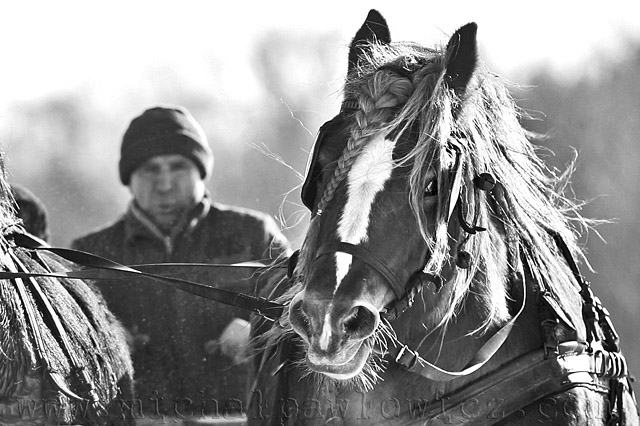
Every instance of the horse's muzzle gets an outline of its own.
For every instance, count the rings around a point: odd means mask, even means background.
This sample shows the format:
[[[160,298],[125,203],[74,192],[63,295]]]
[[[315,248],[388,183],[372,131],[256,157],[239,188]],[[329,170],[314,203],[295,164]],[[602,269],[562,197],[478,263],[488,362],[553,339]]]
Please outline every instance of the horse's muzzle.
[[[370,347],[365,341],[375,333],[380,321],[379,313],[371,305],[364,303],[354,304],[347,301],[320,299],[312,292],[302,291],[295,296],[291,302],[289,315],[291,324],[294,330],[307,344],[307,365],[314,371],[325,374],[337,379],[347,379],[359,374],[366,362],[371,352]]]

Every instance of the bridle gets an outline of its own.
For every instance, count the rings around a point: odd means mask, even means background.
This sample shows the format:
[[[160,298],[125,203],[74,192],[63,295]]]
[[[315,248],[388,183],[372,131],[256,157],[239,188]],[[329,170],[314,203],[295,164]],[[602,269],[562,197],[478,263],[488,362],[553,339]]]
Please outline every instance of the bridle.
[[[380,274],[391,288],[396,296],[394,300],[382,310],[381,317],[390,323],[395,320],[412,306],[417,296],[422,290],[426,283],[433,283],[438,293],[445,280],[441,273],[436,275],[427,272],[428,254],[423,267],[414,273],[407,282],[402,281],[393,271],[386,266],[385,262],[365,247],[342,241],[329,241],[320,245],[315,254],[315,261],[319,260],[322,256],[339,252],[349,254],[363,262]],[[507,339],[514,324],[524,309],[526,298],[526,292],[523,285],[524,296],[519,310],[478,352],[472,361],[461,372],[450,372],[442,369],[421,358],[417,352],[402,344],[397,345],[388,349],[389,354],[396,362],[405,366],[409,370],[416,370],[418,363],[422,366],[417,373],[432,380],[447,380],[468,375],[477,370],[487,363]],[[462,214],[462,188],[463,172],[462,153],[457,143],[452,143],[450,149],[454,157],[453,165],[447,173],[447,181],[445,186],[450,188],[446,199],[447,225],[451,221],[455,211],[459,211],[458,218],[463,230],[470,233],[476,233],[485,229],[476,225],[475,218],[472,224],[467,224]],[[477,185],[482,191],[491,192],[495,187],[495,178],[486,175],[481,178],[477,179]],[[493,186],[487,183],[493,181]]]
[[[609,388],[609,401],[614,409],[611,415],[612,424],[619,423],[622,410],[622,393],[628,386],[626,360],[620,352],[617,334],[606,310],[595,296],[579,271],[576,261],[561,234],[553,230],[547,230],[579,286],[583,302],[583,318],[587,333],[587,342],[555,342],[555,347],[548,347],[527,355],[527,365],[521,360],[501,368],[506,386],[521,386],[522,376],[535,370],[537,379],[531,383],[531,388],[509,401],[516,411],[534,398],[537,398],[577,386]],[[514,316],[486,341],[469,363],[460,371],[446,371],[422,358],[418,352],[397,341],[390,344],[386,350],[388,356],[408,371],[431,380],[446,381],[470,375],[486,364],[504,344],[517,320],[525,309],[527,292],[526,277],[530,268],[527,258],[516,242],[516,247],[509,247],[508,251],[511,258],[507,263],[511,269],[512,287],[521,286],[523,295],[520,307]],[[381,317],[390,322],[396,319],[413,305],[415,299],[428,281],[434,283],[437,292],[443,284],[442,271],[437,275],[427,273],[424,267],[404,282],[380,259],[368,249],[342,241],[331,241],[320,244],[315,255],[315,261],[325,255],[338,252],[350,254],[378,272],[392,289],[397,298],[381,312]],[[461,148],[454,142],[449,146],[455,157],[453,166],[446,174],[448,178],[447,225],[451,222],[455,211],[461,231],[471,235],[487,230],[477,224],[477,207],[471,224],[466,221],[462,187],[463,166]],[[481,173],[473,179],[474,187],[490,195],[498,210],[505,213],[509,209],[504,192],[504,187],[490,173]],[[487,378],[479,381],[467,389],[466,395],[477,389],[485,389],[479,394],[496,385]],[[461,259],[456,259],[456,266],[463,269],[469,266],[465,256]],[[507,234],[514,234],[513,225],[503,221]],[[308,198],[303,194],[306,205],[313,211]],[[303,189],[311,186],[308,175]],[[307,171],[313,172],[313,157]],[[321,140],[316,142],[314,157],[319,147]],[[518,240],[512,235],[507,235],[507,240]],[[462,254],[469,254],[460,250],[458,257]],[[505,394],[486,393],[493,396]],[[602,340],[597,330],[603,334]]]
[[[320,245],[316,251],[314,261],[318,261],[322,256],[339,252],[349,254],[366,264],[382,276],[395,294],[395,300],[382,310],[381,315],[386,321],[393,321],[413,305],[416,297],[427,283],[432,283],[435,287],[437,293],[443,287],[444,280],[441,274],[433,274],[427,271],[428,254],[421,268],[411,275],[408,281],[404,281],[394,272],[386,266],[385,262],[365,247],[342,241],[329,241]],[[484,229],[467,223],[462,216],[462,209],[457,207],[462,205],[461,199],[463,174],[462,165],[462,153],[457,143],[452,143],[449,148],[454,158],[453,165],[447,173],[447,183],[449,188],[447,201],[447,224],[451,221],[454,212],[458,210],[458,219],[463,229],[472,234]],[[316,214],[312,200],[314,194],[309,196],[313,183],[311,178],[318,153],[323,138],[324,128],[329,123],[325,123],[319,134],[314,147],[314,151],[307,167],[307,178],[303,186],[302,196],[306,206],[312,211],[312,215]],[[297,261],[297,255],[291,259],[289,268],[290,274],[295,268]],[[341,114],[350,112],[344,105]],[[493,188],[484,186],[485,191]]]

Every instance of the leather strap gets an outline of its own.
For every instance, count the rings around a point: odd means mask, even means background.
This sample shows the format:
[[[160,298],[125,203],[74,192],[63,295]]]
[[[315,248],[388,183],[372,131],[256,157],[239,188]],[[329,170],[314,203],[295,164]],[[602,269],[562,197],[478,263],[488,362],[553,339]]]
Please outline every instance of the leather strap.
[[[597,377],[597,366],[593,355],[584,352],[579,354],[571,353],[546,359],[543,348],[528,353],[508,363],[489,375],[485,375],[462,389],[454,391],[451,395],[442,395],[432,403],[413,408],[414,420],[407,422],[406,418],[402,420],[402,425],[421,424],[437,425],[460,424],[479,426],[488,426],[499,422],[510,416],[518,416],[519,410],[548,395],[553,395],[577,387],[587,387],[604,395],[608,392],[609,379]]]
[[[41,276],[58,278],[89,279],[113,279],[118,276],[129,279],[133,276],[139,278],[151,278],[166,284],[170,284],[183,291],[221,303],[249,310],[275,322],[280,318],[285,306],[260,297],[256,297],[219,288],[212,287],[199,283],[179,278],[167,277],[149,272],[142,271],[87,252],[63,248],[51,247],[25,234],[15,233],[9,236],[17,246],[32,250],[39,250],[51,252],[67,260],[86,267],[109,271],[112,276],[108,277],[92,275],[86,271],[73,271],[54,273],[29,273],[14,271],[0,272],[0,279],[10,279]],[[265,266],[249,266],[259,269]]]
[[[418,352],[410,349],[405,345],[400,345],[393,347],[389,347],[388,352],[395,362],[405,367],[408,371],[426,378],[437,381],[446,381],[466,376],[476,371],[486,364],[499,349],[507,339],[515,323],[524,310],[526,303],[526,289],[522,280],[520,272],[518,273],[519,278],[518,280],[523,290],[522,304],[518,312],[487,341],[461,371],[454,372],[445,370],[429,362],[420,356]]]
[[[454,165],[449,174],[449,178],[451,181],[451,188],[449,192],[448,209],[448,222],[451,218],[455,208],[459,201],[462,187],[462,176],[463,178],[462,170],[461,157],[462,155],[460,149],[456,144],[450,144],[451,148],[455,153]]]
[[[340,252],[349,254],[364,262],[375,270],[384,277],[386,281],[390,284],[395,294],[397,299],[401,299],[405,294],[405,287],[404,282],[379,259],[371,252],[364,247],[341,241],[335,241],[322,244],[318,249],[316,253],[316,260],[323,255]]]

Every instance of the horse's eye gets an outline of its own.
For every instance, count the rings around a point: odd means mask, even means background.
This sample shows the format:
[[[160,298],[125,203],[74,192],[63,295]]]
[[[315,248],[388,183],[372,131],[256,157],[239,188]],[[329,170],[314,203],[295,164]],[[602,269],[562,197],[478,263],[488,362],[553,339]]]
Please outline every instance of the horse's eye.
[[[437,179],[433,178],[427,185],[424,193],[425,197],[430,197],[438,195],[438,183]]]

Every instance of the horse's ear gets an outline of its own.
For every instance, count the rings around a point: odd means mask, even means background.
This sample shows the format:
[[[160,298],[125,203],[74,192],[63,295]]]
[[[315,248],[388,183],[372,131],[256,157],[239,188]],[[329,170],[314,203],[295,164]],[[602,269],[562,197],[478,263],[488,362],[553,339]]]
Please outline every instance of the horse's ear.
[[[472,22],[462,27],[455,32],[447,44],[446,53],[445,82],[450,88],[455,90],[458,95],[463,95],[474,72],[478,61],[477,54],[477,42],[476,38],[477,30],[477,24]]]
[[[369,43],[376,42],[383,44],[390,44],[391,38],[388,26],[382,15],[376,9],[371,9],[366,19],[361,27],[357,32],[351,43],[349,53],[348,75],[350,75],[357,66],[359,59],[365,51],[366,47]]]

